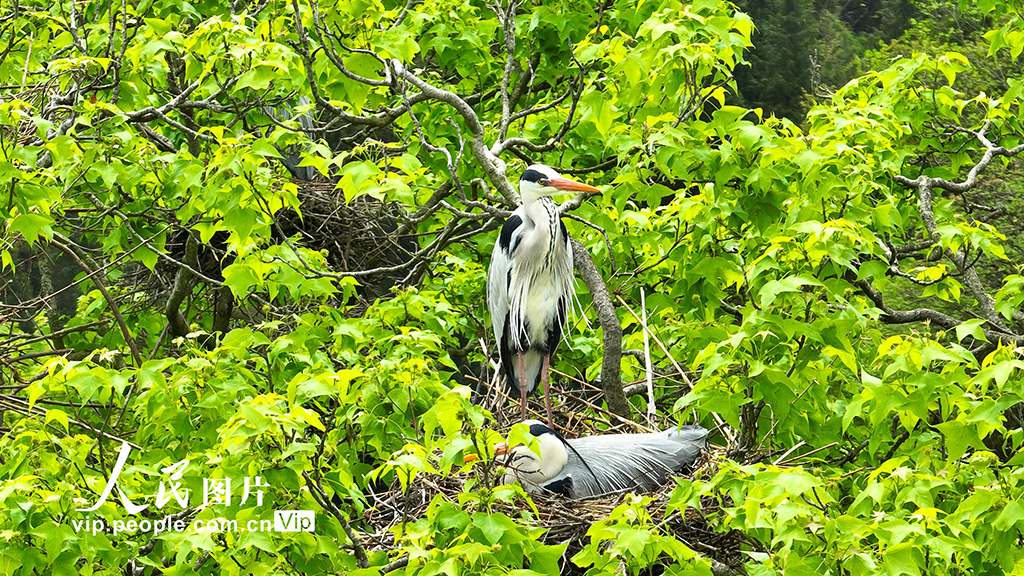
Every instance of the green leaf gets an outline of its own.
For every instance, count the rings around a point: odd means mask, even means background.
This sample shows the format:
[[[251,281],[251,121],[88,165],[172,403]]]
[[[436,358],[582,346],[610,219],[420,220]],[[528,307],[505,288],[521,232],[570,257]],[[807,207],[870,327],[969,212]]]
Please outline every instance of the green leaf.
[[[18,214],[10,223],[10,230],[14,233],[19,233],[31,244],[35,243],[38,239],[41,236],[48,241],[53,239],[53,218],[47,215],[35,214]]]
[[[1024,509],[1018,501],[1012,500],[1006,504],[1006,505],[993,522],[993,527],[998,530],[1005,531],[1015,526],[1024,519]]]
[[[644,551],[647,546],[652,540],[652,536],[650,532],[645,530],[626,527],[617,532],[616,547],[623,549],[630,555],[634,557],[639,557]]]
[[[264,138],[255,139],[251,144],[251,146],[253,153],[258,154],[267,158],[282,159],[283,157],[274,145]]]
[[[258,67],[241,74],[236,82],[236,88],[247,88],[255,90],[264,90],[268,88],[274,76],[268,73],[263,67]]]
[[[915,555],[915,550],[911,543],[906,542],[891,546],[886,548],[884,559],[883,566],[887,573],[893,576],[904,574],[915,576],[921,574],[921,568],[915,556],[920,556],[919,552]]]
[[[973,447],[978,447],[980,443],[977,433],[973,428],[967,426],[962,422],[957,420],[940,423],[935,427],[943,433],[946,441],[949,459],[951,461],[955,461],[962,457],[968,448]]]
[[[958,340],[962,342],[965,337],[969,335],[978,340],[988,342],[981,327],[987,322],[982,319],[971,319],[963,322],[955,327],[956,333]]]
[[[489,514],[477,513],[473,515],[473,525],[480,530],[489,543],[494,544],[501,542],[507,530],[515,530],[516,528],[506,516],[502,514]]]
[[[766,308],[772,304],[780,293],[799,292],[803,286],[822,286],[821,282],[814,278],[803,276],[786,277],[781,280],[773,280],[766,283],[759,292],[759,299],[761,308]]]
[[[565,553],[568,543],[554,545],[543,545],[532,551],[529,555],[529,563],[530,569],[540,574],[554,574],[559,572],[559,561]]]
[[[54,421],[61,425],[65,432],[69,432],[69,423],[67,414],[63,411],[58,409],[47,409],[44,421],[44,423],[48,423]]]
[[[587,112],[584,117],[589,119],[594,125],[601,136],[607,136],[610,129],[614,121],[614,115],[612,103],[600,92],[595,91],[589,93],[582,98],[581,102],[586,108]]]

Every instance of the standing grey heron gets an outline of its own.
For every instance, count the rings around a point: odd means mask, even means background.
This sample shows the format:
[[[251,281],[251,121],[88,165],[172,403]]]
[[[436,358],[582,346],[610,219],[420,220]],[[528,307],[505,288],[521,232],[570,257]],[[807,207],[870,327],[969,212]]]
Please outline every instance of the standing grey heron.
[[[549,196],[562,191],[600,192],[597,188],[562,177],[551,167],[535,164],[528,167],[520,179],[521,206],[514,211],[504,224],[494,248],[488,274],[488,304],[500,359],[501,371],[510,387],[519,391],[522,409],[522,418],[526,418],[526,396],[541,382],[543,386],[548,423],[553,424],[549,390],[549,359],[560,341],[573,295],[573,254],[567,231],[558,214],[558,206]]]
[[[509,484],[518,481],[529,494],[552,493],[572,498],[580,498],[636,489],[647,492],[655,490],[664,484],[672,474],[689,470],[705,447],[708,430],[698,425],[684,426],[654,433],[601,435],[566,440],[546,425],[536,420],[524,421],[537,441],[540,457],[522,444],[508,449],[505,444],[496,445],[495,455],[505,455],[506,472],[502,483]],[[466,461],[476,460],[475,455],[468,455]]]
[[[309,146],[290,146],[283,149],[275,144],[275,146],[282,155],[279,159],[293,177],[300,180],[311,181],[317,176],[317,170],[311,166],[300,166],[303,153],[308,150]],[[299,131],[310,135],[316,126],[316,121],[313,111],[309,111],[296,115],[295,110],[286,105],[279,109],[269,106],[262,107],[263,113],[276,119],[280,122],[297,121]],[[301,107],[307,107],[311,102],[307,96],[300,96],[297,103]]]

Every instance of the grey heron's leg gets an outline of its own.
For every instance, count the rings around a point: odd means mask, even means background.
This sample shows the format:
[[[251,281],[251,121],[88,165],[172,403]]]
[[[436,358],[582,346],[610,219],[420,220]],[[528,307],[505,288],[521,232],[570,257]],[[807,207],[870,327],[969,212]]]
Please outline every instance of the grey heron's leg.
[[[542,373],[542,380],[547,416],[547,423],[550,428],[554,429],[551,403],[550,396],[549,369],[550,355],[546,353],[543,358]]]
[[[521,400],[521,420],[525,421],[527,414],[527,389],[523,353],[518,351],[519,373],[519,384]]]

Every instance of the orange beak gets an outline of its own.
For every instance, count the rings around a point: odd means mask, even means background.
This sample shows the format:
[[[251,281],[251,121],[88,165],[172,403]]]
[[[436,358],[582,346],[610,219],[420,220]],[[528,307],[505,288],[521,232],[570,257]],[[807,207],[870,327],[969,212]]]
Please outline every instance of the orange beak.
[[[552,186],[559,190],[566,191],[579,191],[595,193],[601,192],[598,188],[572,180],[564,178],[551,178],[547,180],[548,186]]]
[[[507,443],[501,443],[494,446],[494,453],[495,457],[500,456],[506,454],[507,450]],[[464,463],[467,464],[479,460],[479,456],[476,454],[465,454],[464,457]]]

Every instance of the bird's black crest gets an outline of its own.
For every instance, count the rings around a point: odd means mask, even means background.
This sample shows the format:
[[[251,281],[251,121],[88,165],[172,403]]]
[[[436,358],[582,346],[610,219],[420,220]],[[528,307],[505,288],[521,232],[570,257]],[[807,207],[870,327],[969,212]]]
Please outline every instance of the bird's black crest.
[[[548,177],[536,170],[528,169],[523,173],[521,177],[521,181],[526,181],[537,182]]]
[[[508,218],[503,226],[499,236],[499,246],[508,253],[514,231],[522,224],[522,220],[520,216],[514,214]]]
[[[559,435],[546,425],[541,423],[535,423],[530,426],[530,433],[536,438],[549,433],[554,435],[557,437]]]

